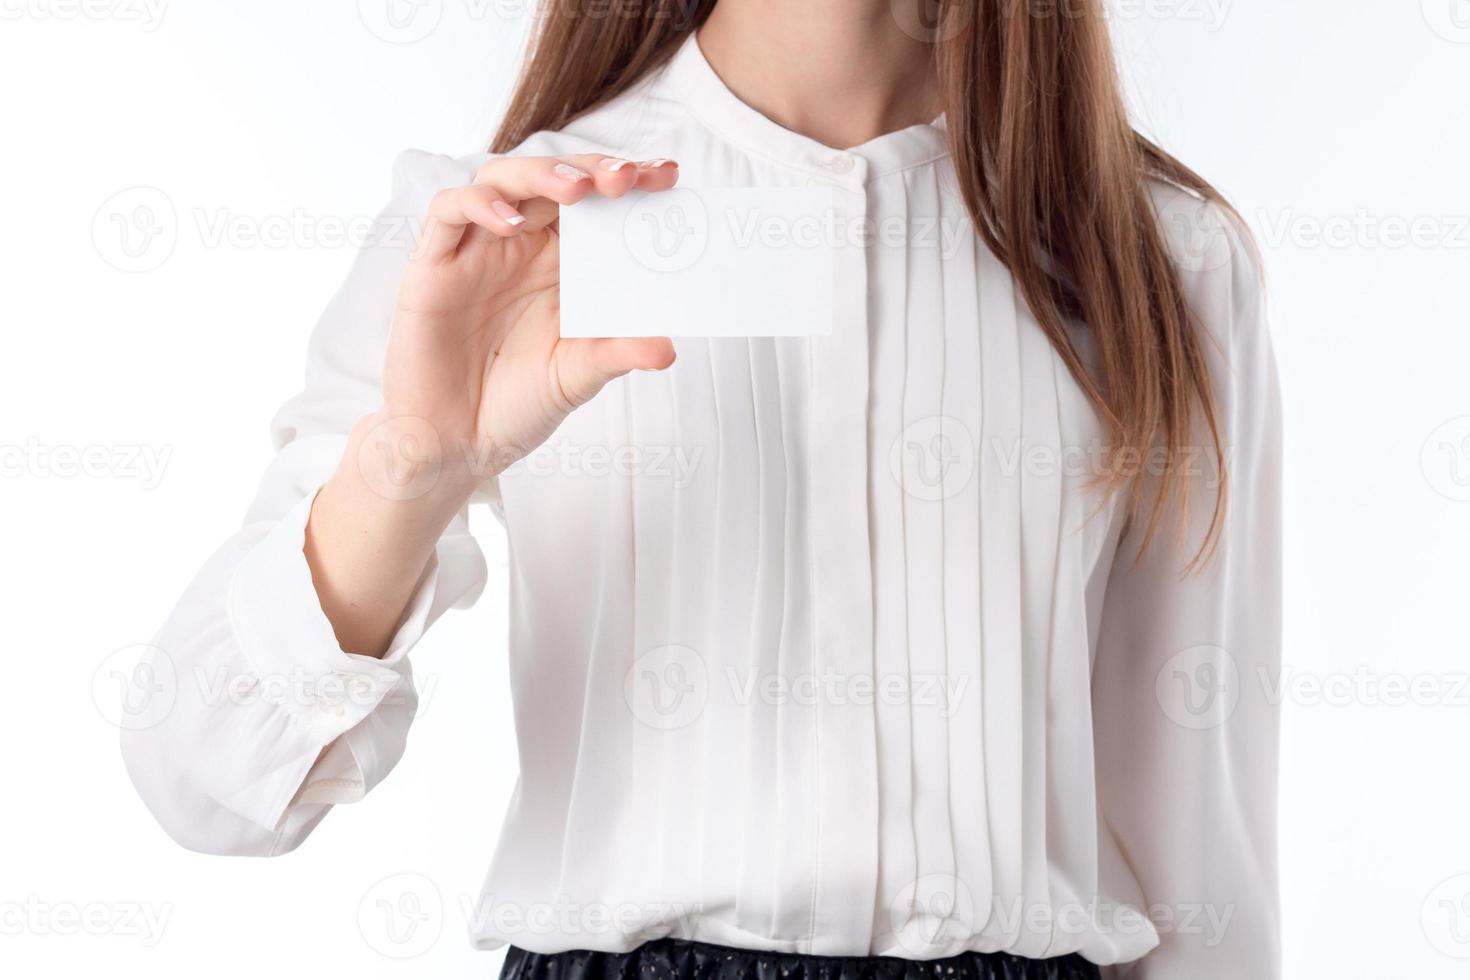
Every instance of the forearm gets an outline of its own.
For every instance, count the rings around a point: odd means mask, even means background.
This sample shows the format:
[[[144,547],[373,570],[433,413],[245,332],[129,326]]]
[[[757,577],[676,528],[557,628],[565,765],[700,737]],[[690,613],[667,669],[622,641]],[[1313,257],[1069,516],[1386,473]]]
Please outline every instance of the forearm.
[[[387,650],[442,533],[469,498],[473,487],[441,470],[440,460],[408,448],[416,445],[413,432],[368,415],[355,426],[340,464],[316,496],[306,530],[304,551],[320,603],[343,651],[379,657]],[[392,482],[384,482],[391,466]]]

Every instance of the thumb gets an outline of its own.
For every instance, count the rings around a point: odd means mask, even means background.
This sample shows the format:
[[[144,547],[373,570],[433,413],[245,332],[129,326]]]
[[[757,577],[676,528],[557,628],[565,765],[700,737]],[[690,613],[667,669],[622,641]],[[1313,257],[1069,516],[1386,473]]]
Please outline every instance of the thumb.
[[[672,341],[667,338],[579,338],[560,340],[554,354],[557,377],[562,391],[573,407],[580,406],[597,394],[606,383],[633,370],[664,370],[675,361],[675,352]]]

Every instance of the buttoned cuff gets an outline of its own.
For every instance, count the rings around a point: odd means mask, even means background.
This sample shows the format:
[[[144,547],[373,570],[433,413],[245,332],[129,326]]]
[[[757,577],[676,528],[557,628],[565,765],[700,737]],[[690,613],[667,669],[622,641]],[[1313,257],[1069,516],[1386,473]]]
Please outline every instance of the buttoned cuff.
[[[231,623],[262,700],[280,708],[302,726],[316,744],[325,746],[362,721],[405,677],[395,666],[426,631],[440,566],[437,553],[431,557],[417,585],[403,621],[382,658],[343,652],[320,604],[304,552],[305,530],[315,497],[314,491],[288,512],[244,558],[234,574],[228,601]]]

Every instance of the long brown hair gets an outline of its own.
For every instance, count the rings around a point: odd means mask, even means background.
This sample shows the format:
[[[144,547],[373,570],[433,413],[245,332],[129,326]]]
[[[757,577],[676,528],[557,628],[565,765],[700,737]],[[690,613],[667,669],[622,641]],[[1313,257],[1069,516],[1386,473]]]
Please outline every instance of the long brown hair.
[[[1146,521],[1138,551],[1146,549],[1173,503],[1183,528],[1187,507],[1189,447],[1201,421],[1221,468],[1213,516],[1191,568],[1207,558],[1218,538],[1225,505],[1224,454],[1201,341],[1145,182],[1160,178],[1228,210],[1229,206],[1205,180],[1134,130],[1128,119],[1100,0],[939,0],[931,38],[947,135],[960,192],[981,238],[1012,274],[1039,325],[1108,425],[1110,464],[1098,481],[1128,487],[1129,513]],[[711,12],[717,0],[545,0],[528,57],[491,150],[506,153],[535,132],[556,129],[619,94],[665,62]],[[1065,326],[1069,318],[1087,324],[1094,341],[1100,378],[1090,375]],[[1136,466],[1139,459],[1154,459],[1161,479],[1150,503]]]

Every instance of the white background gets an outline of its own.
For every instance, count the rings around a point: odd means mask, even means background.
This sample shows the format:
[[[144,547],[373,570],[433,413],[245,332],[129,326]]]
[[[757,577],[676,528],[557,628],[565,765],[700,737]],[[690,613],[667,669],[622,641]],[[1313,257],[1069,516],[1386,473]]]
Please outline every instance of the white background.
[[[112,673],[151,635],[198,565],[236,526],[267,458],[266,421],[299,383],[306,335],[351,260],[339,231],[385,203],[391,159],[405,145],[459,153],[484,146],[512,80],[529,0],[426,0],[401,30],[387,26],[387,0],[176,4],[145,0],[0,0],[0,326],[0,598],[6,618],[0,813],[0,975],[16,976],[200,977],[493,977],[500,957],[468,948],[462,908],[477,892],[515,774],[504,667],[504,544],[488,514],[478,524],[494,572],[481,605],[445,620],[415,656],[425,700],[405,762],[363,805],[339,808],[298,853],[272,861],[211,858],[184,852],[162,834],[131,789],[118,756]],[[1470,1],[1451,0],[1115,0],[1117,42],[1142,125],[1227,192],[1255,226],[1267,254],[1288,427],[1286,699],[1281,831],[1290,979],[1462,978],[1470,967],[1470,780],[1466,779],[1470,661],[1470,323]],[[116,221],[151,214],[166,232],[131,257]],[[386,930],[385,905],[407,913],[424,912],[411,943]]]

